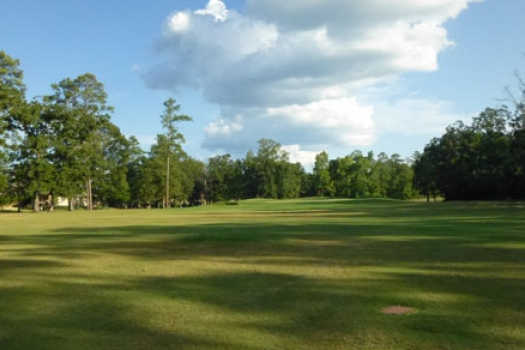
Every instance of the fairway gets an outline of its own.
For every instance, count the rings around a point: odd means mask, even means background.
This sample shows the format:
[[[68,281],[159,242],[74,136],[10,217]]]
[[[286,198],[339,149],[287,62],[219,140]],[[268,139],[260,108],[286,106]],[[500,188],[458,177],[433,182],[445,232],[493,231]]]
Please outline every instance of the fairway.
[[[284,201],[247,200],[235,206],[217,205],[213,207],[164,210],[110,210],[22,214],[0,213],[0,349],[297,349],[372,349],[377,350],[436,349],[525,349],[525,208],[523,203],[426,203],[413,201],[301,199]],[[383,314],[383,310],[397,306],[411,308],[407,315]]]

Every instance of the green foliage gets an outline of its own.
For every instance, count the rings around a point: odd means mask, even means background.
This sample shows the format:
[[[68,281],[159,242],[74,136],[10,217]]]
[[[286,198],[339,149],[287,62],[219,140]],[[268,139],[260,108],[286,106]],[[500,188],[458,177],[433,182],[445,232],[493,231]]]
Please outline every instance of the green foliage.
[[[107,148],[111,148],[114,138],[121,138],[118,128],[110,122],[110,114],[114,109],[107,104],[107,96],[102,83],[92,74],[88,73],[79,76],[74,79],[67,78],[52,86],[53,93],[43,99],[52,117],[51,130],[54,137],[54,149],[53,156],[57,171],[58,194],[70,199],[87,191],[88,196],[88,206],[94,205],[89,199],[100,200],[107,195],[99,192],[108,189],[102,182],[109,171],[114,170],[114,165],[110,162],[115,160],[115,155],[107,153]],[[122,176],[115,173],[115,177]],[[119,192],[121,188],[114,191]]]
[[[30,103],[26,103],[18,111],[12,121],[13,129],[17,132],[19,142],[10,145],[11,151],[11,157],[13,161],[12,170],[18,190],[18,196],[19,201],[28,198],[37,198],[34,209],[37,211],[41,209],[37,205],[40,194],[49,193],[53,193],[56,189],[56,169],[53,164],[52,154],[53,146],[53,137],[50,131],[49,116],[44,105],[35,101]]]
[[[407,163],[402,161],[399,156],[395,154],[390,158],[384,154],[380,154],[376,160],[372,152],[365,156],[361,152],[356,151],[347,156],[330,161],[329,166],[330,182],[333,186],[332,195],[339,197],[356,198],[379,197],[385,197],[399,199],[409,199],[415,195],[412,185],[413,172],[411,168]]]
[[[334,184],[330,175],[329,162],[329,157],[326,152],[322,152],[316,156],[315,163],[313,171],[314,181],[313,186],[315,195],[322,196],[335,196],[335,189]]]
[[[155,185],[157,165],[153,160],[154,159],[144,156],[139,156],[128,164],[128,180],[130,188],[130,206],[137,208],[150,208],[156,205],[158,197],[158,186]]]
[[[272,140],[262,139],[259,143],[259,149],[256,155],[249,151],[245,159],[233,161],[230,155],[217,156],[210,159],[207,167],[208,193],[210,200],[215,201],[237,198],[252,198],[256,197],[281,199],[290,198],[297,198],[301,196],[325,196],[355,198],[378,197],[387,197],[401,199],[413,198],[416,194],[412,185],[413,181],[413,172],[411,166],[400,159],[398,155],[394,155],[390,158],[383,154],[376,160],[371,152],[366,157],[359,151],[354,152],[350,155],[330,161],[327,152],[317,155],[313,173],[308,175],[300,164],[293,164],[288,161],[288,155],[283,151],[278,143]]]
[[[277,198],[282,199],[298,198],[301,194],[302,177],[304,173],[304,169],[300,163],[290,163],[286,161],[280,161],[277,165],[277,190],[278,188]]]
[[[131,199],[130,186],[128,180],[128,174],[129,164],[142,153],[135,138],[128,139],[120,133],[117,127],[109,125],[108,133],[103,145],[104,151],[104,171],[102,175],[98,180],[94,189],[95,197],[100,202],[113,207],[123,208],[127,207]]]
[[[214,202],[234,199],[237,194],[233,190],[235,187],[235,182],[237,181],[236,170],[236,164],[229,154],[213,157],[208,160],[207,171],[207,183],[209,194],[209,200]]]
[[[20,68],[20,62],[16,59],[12,58],[3,51],[0,51],[0,147],[5,146],[4,134],[12,125],[12,119],[16,113],[18,108],[22,106],[25,101],[25,86],[23,80],[23,72]]]
[[[9,182],[10,177],[9,172],[9,154],[10,144],[6,141],[13,136],[14,129],[13,125],[17,117],[22,113],[21,111],[25,106],[25,86],[23,80],[23,72],[20,68],[20,62],[9,56],[5,51],[0,51],[0,205],[8,204],[13,199],[14,189],[13,184]]]
[[[518,103],[515,111],[511,111],[506,107],[499,109],[488,108],[475,118],[470,126],[459,122],[449,127],[442,137],[433,139],[430,144],[426,146],[424,153],[417,158],[414,167],[416,173],[415,184],[421,192],[427,195],[441,193],[447,200],[460,200],[524,198],[523,185],[525,179],[523,172],[525,142],[523,142],[522,105]]]
[[[288,156],[285,152],[281,150],[281,145],[276,141],[268,139],[262,139],[258,141],[259,148],[256,156],[254,159],[255,172],[257,175],[255,179],[257,183],[257,197],[270,198],[279,198],[278,175],[278,165],[279,163],[288,161]]]
[[[163,127],[166,131],[166,135],[168,139],[168,143],[170,147],[170,150],[174,152],[177,151],[181,144],[186,142],[183,135],[179,130],[176,123],[187,121],[192,121],[192,118],[186,115],[178,114],[180,110],[181,106],[177,104],[173,98],[170,98],[164,102],[165,110],[161,117]]]

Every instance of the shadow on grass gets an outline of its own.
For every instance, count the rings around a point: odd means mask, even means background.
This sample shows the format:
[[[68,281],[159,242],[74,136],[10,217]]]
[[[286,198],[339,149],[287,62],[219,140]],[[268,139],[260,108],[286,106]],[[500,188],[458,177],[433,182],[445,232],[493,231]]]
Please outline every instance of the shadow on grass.
[[[525,220],[504,218],[438,218],[428,217],[420,220],[398,220],[394,221],[374,220],[365,223],[361,220],[338,221],[322,223],[301,224],[296,221],[264,224],[234,223],[213,224],[148,226],[115,226],[91,228],[74,227],[57,229],[55,234],[37,235],[0,236],[3,246],[8,249],[9,244],[26,244],[31,246],[23,250],[24,256],[43,257],[79,258],[91,254],[116,254],[147,259],[191,259],[197,257],[222,257],[253,258],[274,256],[300,258],[310,261],[316,260],[321,264],[366,265],[370,263],[376,264],[437,262],[446,263],[524,263]]]
[[[352,211],[334,211],[306,224],[300,216],[277,216],[280,221],[265,223],[228,223],[181,225],[113,226],[93,228],[75,227],[56,229],[53,234],[0,236],[3,250],[12,245],[28,245],[11,259],[0,259],[0,279],[14,284],[0,284],[0,349],[111,349],[115,348],[204,349],[358,348],[381,349],[520,349],[525,348],[524,328],[525,316],[525,250],[518,243],[525,242],[524,219],[510,212],[483,208],[475,212],[461,212],[447,206],[426,207],[421,205],[384,206],[366,202],[357,209],[368,213],[356,217]],[[135,275],[123,273],[114,279],[97,271],[67,269],[87,260],[106,256],[116,256],[146,264],[201,261],[208,264],[223,263],[232,270],[209,269],[196,276]],[[380,309],[392,305],[407,305],[419,310],[415,315],[399,317],[381,315]]]
[[[237,344],[233,341],[225,343],[221,340],[193,334],[181,334],[174,330],[165,330],[154,327],[148,318],[152,315],[138,313],[124,300],[108,291],[114,290],[123,291],[123,285],[104,286],[105,294],[97,292],[93,286],[83,284],[63,283],[47,283],[48,290],[42,291],[42,287],[32,289],[28,288],[0,288],[0,305],[2,309],[0,316],[0,349],[24,349],[167,349],[263,349],[262,347],[252,346],[245,344]]]
[[[523,290],[524,281],[514,280],[468,278],[454,281],[447,277],[439,277],[399,274],[393,278],[379,275],[372,279],[315,279],[282,273],[240,272],[236,273],[217,273],[186,277],[135,277],[123,276],[117,281],[98,276],[92,278],[92,283],[67,282],[67,278],[76,279],[82,275],[62,276],[63,281],[54,281],[47,275],[45,286],[17,288],[0,288],[1,323],[0,346],[4,349],[111,349],[115,348],[138,349],[254,349],[363,347],[379,349],[438,348],[517,349],[525,346],[523,338],[490,332],[496,322],[499,329],[511,329],[516,326],[509,317],[517,317],[520,305],[508,303],[509,293],[491,299],[483,290],[488,285],[503,289]],[[399,317],[382,315],[380,309],[390,305],[409,305],[419,310],[415,315]],[[419,295],[426,292],[448,296],[436,302],[420,299]],[[180,309],[180,305],[190,305],[189,309]],[[156,307],[162,300],[162,310]],[[486,312],[488,306],[494,312]]]

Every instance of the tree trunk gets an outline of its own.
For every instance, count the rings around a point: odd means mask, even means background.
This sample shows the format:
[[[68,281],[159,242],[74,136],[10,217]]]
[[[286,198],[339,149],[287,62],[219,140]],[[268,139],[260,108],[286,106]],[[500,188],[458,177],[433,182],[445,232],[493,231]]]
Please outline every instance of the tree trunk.
[[[169,191],[170,181],[170,158],[168,154],[167,161],[167,165],[166,184],[166,203],[165,208],[169,208],[170,206],[170,199],[169,201],[170,195]]]
[[[68,210],[71,212],[75,210],[74,201],[73,197],[69,197],[71,198],[68,198]]]
[[[426,198],[427,203],[431,202],[430,201],[430,195],[431,194],[427,193]]]
[[[93,206],[92,187],[92,179],[90,178],[88,178],[87,185],[87,202],[88,210],[91,211],[93,210]]]
[[[34,195],[33,210],[35,212],[39,212],[40,210],[40,200],[39,196],[40,196],[38,191],[36,191]]]
[[[86,206],[89,211],[90,208],[90,182],[89,178],[86,182]]]

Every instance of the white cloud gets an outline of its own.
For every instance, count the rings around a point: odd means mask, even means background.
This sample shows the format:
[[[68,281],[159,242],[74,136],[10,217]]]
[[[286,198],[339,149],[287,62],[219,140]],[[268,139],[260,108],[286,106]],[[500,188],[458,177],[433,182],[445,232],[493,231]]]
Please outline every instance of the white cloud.
[[[190,15],[186,12],[178,12],[173,14],[168,18],[168,19],[167,23],[169,31],[173,33],[182,33],[188,30],[190,26]]]
[[[376,107],[376,113],[375,117],[378,127],[380,133],[394,133],[402,135],[437,135],[445,131],[447,126],[459,120],[464,121],[471,119],[471,115],[454,112],[454,105],[447,101],[431,100],[420,98],[403,98],[389,103],[378,103]]]
[[[378,27],[383,26],[387,23],[393,23],[403,21],[411,23],[426,22],[442,23],[449,19],[454,18],[460,13],[467,8],[468,4],[479,0],[374,0],[360,1],[338,0],[246,0],[247,12],[249,16],[275,22],[284,30],[296,31],[328,25],[331,32],[339,31],[345,33],[351,32],[358,33],[362,28]]]
[[[227,19],[229,11],[224,3],[220,0],[210,0],[205,9],[202,9],[195,11],[195,14],[204,16],[209,15],[213,17],[217,21],[223,22]]]
[[[336,0],[246,0],[243,13],[230,9],[221,0],[210,0],[206,8],[191,12],[178,12],[168,18],[168,31],[158,45],[164,61],[144,75],[150,87],[160,89],[194,88],[201,92],[205,99],[220,106],[222,115],[206,127],[206,148],[238,149],[252,145],[254,140],[263,137],[274,138],[284,144],[306,146],[325,144],[335,147],[371,145],[380,133],[400,131],[399,125],[406,124],[405,132],[440,129],[443,121],[456,117],[450,108],[436,107],[436,102],[407,100],[386,104],[379,99],[363,103],[366,91],[407,72],[428,72],[438,70],[438,55],[453,43],[448,37],[444,24],[457,16],[476,0],[374,0],[360,1]],[[408,123],[405,115],[419,115],[420,123]]]
[[[371,144],[374,138],[374,123],[372,119],[373,111],[372,107],[359,105],[355,98],[338,98],[334,99],[326,99],[317,101],[303,105],[290,105],[268,109],[268,116],[288,119],[291,123],[300,126],[306,126],[315,130],[326,130],[333,134],[338,139],[329,141],[349,145],[367,146]]]
[[[316,156],[323,151],[315,151],[303,150],[300,145],[286,145],[281,148],[289,154],[289,158],[290,162],[295,163],[300,163],[309,170],[313,168],[315,161]]]
[[[206,134],[211,137],[229,137],[233,134],[241,132],[243,130],[242,119],[239,115],[233,120],[229,121],[221,118],[209,124],[205,129]]]

